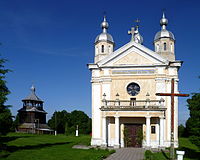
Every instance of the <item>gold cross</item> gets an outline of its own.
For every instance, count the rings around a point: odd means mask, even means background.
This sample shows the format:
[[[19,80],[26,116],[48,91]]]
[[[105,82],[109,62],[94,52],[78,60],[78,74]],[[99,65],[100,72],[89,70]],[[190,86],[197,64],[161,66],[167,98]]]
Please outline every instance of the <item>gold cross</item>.
[[[136,26],[137,29],[139,26],[140,20],[138,18],[135,20]]]

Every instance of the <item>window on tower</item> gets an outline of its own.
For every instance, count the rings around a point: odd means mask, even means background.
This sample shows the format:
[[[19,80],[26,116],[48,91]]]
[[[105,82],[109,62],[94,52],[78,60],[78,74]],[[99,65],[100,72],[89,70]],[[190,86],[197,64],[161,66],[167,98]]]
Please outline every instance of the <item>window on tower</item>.
[[[171,52],[173,52],[173,46],[171,42],[170,46],[171,48]]]
[[[101,47],[102,50],[102,53],[104,53],[104,45],[102,45],[102,49]]]
[[[167,49],[166,43],[164,43],[164,51],[168,50]]]

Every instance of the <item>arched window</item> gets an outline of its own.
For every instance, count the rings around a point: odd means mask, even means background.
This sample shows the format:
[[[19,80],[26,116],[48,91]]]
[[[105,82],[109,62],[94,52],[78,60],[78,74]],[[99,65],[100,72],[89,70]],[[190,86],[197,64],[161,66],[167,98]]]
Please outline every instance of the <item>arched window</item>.
[[[108,47],[108,52],[111,53],[111,46]]]
[[[101,50],[102,53],[104,53],[104,45],[102,45]]]
[[[171,52],[173,52],[173,46],[171,42],[170,46],[171,48]]]
[[[168,50],[167,49],[166,43],[164,43],[164,51]]]

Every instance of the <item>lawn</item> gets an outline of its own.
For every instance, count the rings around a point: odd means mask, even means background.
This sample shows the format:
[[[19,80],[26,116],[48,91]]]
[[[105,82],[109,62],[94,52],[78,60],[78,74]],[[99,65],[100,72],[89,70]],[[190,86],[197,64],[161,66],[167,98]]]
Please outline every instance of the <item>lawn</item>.
[[[188,138],[179,138],[179,148],[177,150],[185,151],[184,160],[200,160],[200,148],[199,148],[195,145],[190,142]],[[169,152],[161,152],[153,153],[150,151],[146,151],[145,154],[146,160],[168,160],[169,158]]]
[[[72,145],[73,146],[77,144],[89,145],[91,137],[88,135],[82,135],[78,137],[73,136],[57,135],[58,136],[50,135],[39,135],[29,134],[15,133],[11,133],[6,136],[2,137],[0,137],[0,142],[4,142],[2,148],[4,149],[0,151],[0,159],[11,160],[81,160],[97,160],[102,159],[114,152],[112,151],[96,149],[82,150],[84,149],[72,149]]]

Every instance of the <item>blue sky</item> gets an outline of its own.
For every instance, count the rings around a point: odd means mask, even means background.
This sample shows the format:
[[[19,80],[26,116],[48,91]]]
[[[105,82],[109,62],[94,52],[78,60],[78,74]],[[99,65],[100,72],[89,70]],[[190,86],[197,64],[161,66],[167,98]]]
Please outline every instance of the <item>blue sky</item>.
[[[200,54],[199,50],[200,24],[199,18],[200,12],[200,5],[198,1],[192,0],[158,0],[147,0],[133,1],[129,0],[117,1],[102,0],[100,1],[90,0],[79,1],[75,0],[71,1],[57,0],[0,0],[0,41],[2,45],[0,49],[1,56],[9,60],[6,64],[6,67],[14,71],[8,74],[6,80],[11,93],[8,97],[9,99],[7,103],[13,106],[11,109],[14,116],[18,111],[22,106],[21,100],[30,93],[30,89],[32,82],[36,87],[36,92],[39,97],[45,101],[45,110],[49,113],[47,118],[50,118],[55,110],[64,110],[71,111],[75,109],[83,110],[91,117],[91,99],[90,72],[85,64],[93,62],[94,52],[94,42],[95,38],[101,31],[100,25],[103,18],[103,12],[106,11],[108,21],[110,26],[108,31],[113,37],[116,44],[116,49],[129,42],[130,38],[127,32],[132,26],[137,18],[141,21],[139,30],[144,39],[144,45],[153,50],[152,42],[156,32],[160,30],[159,21],[162,15],[163,8],[170,23],[166,28],[174,33],[176,40],[176,59],[185,61],[179,72],[179,90],[183,93],[187,93],[198,92],[200,87],[198,77],[200,74]],[[184,123],[188,117],[188,112],[186,104],[186,98],[180,98],[179,105],[179,122]]]

